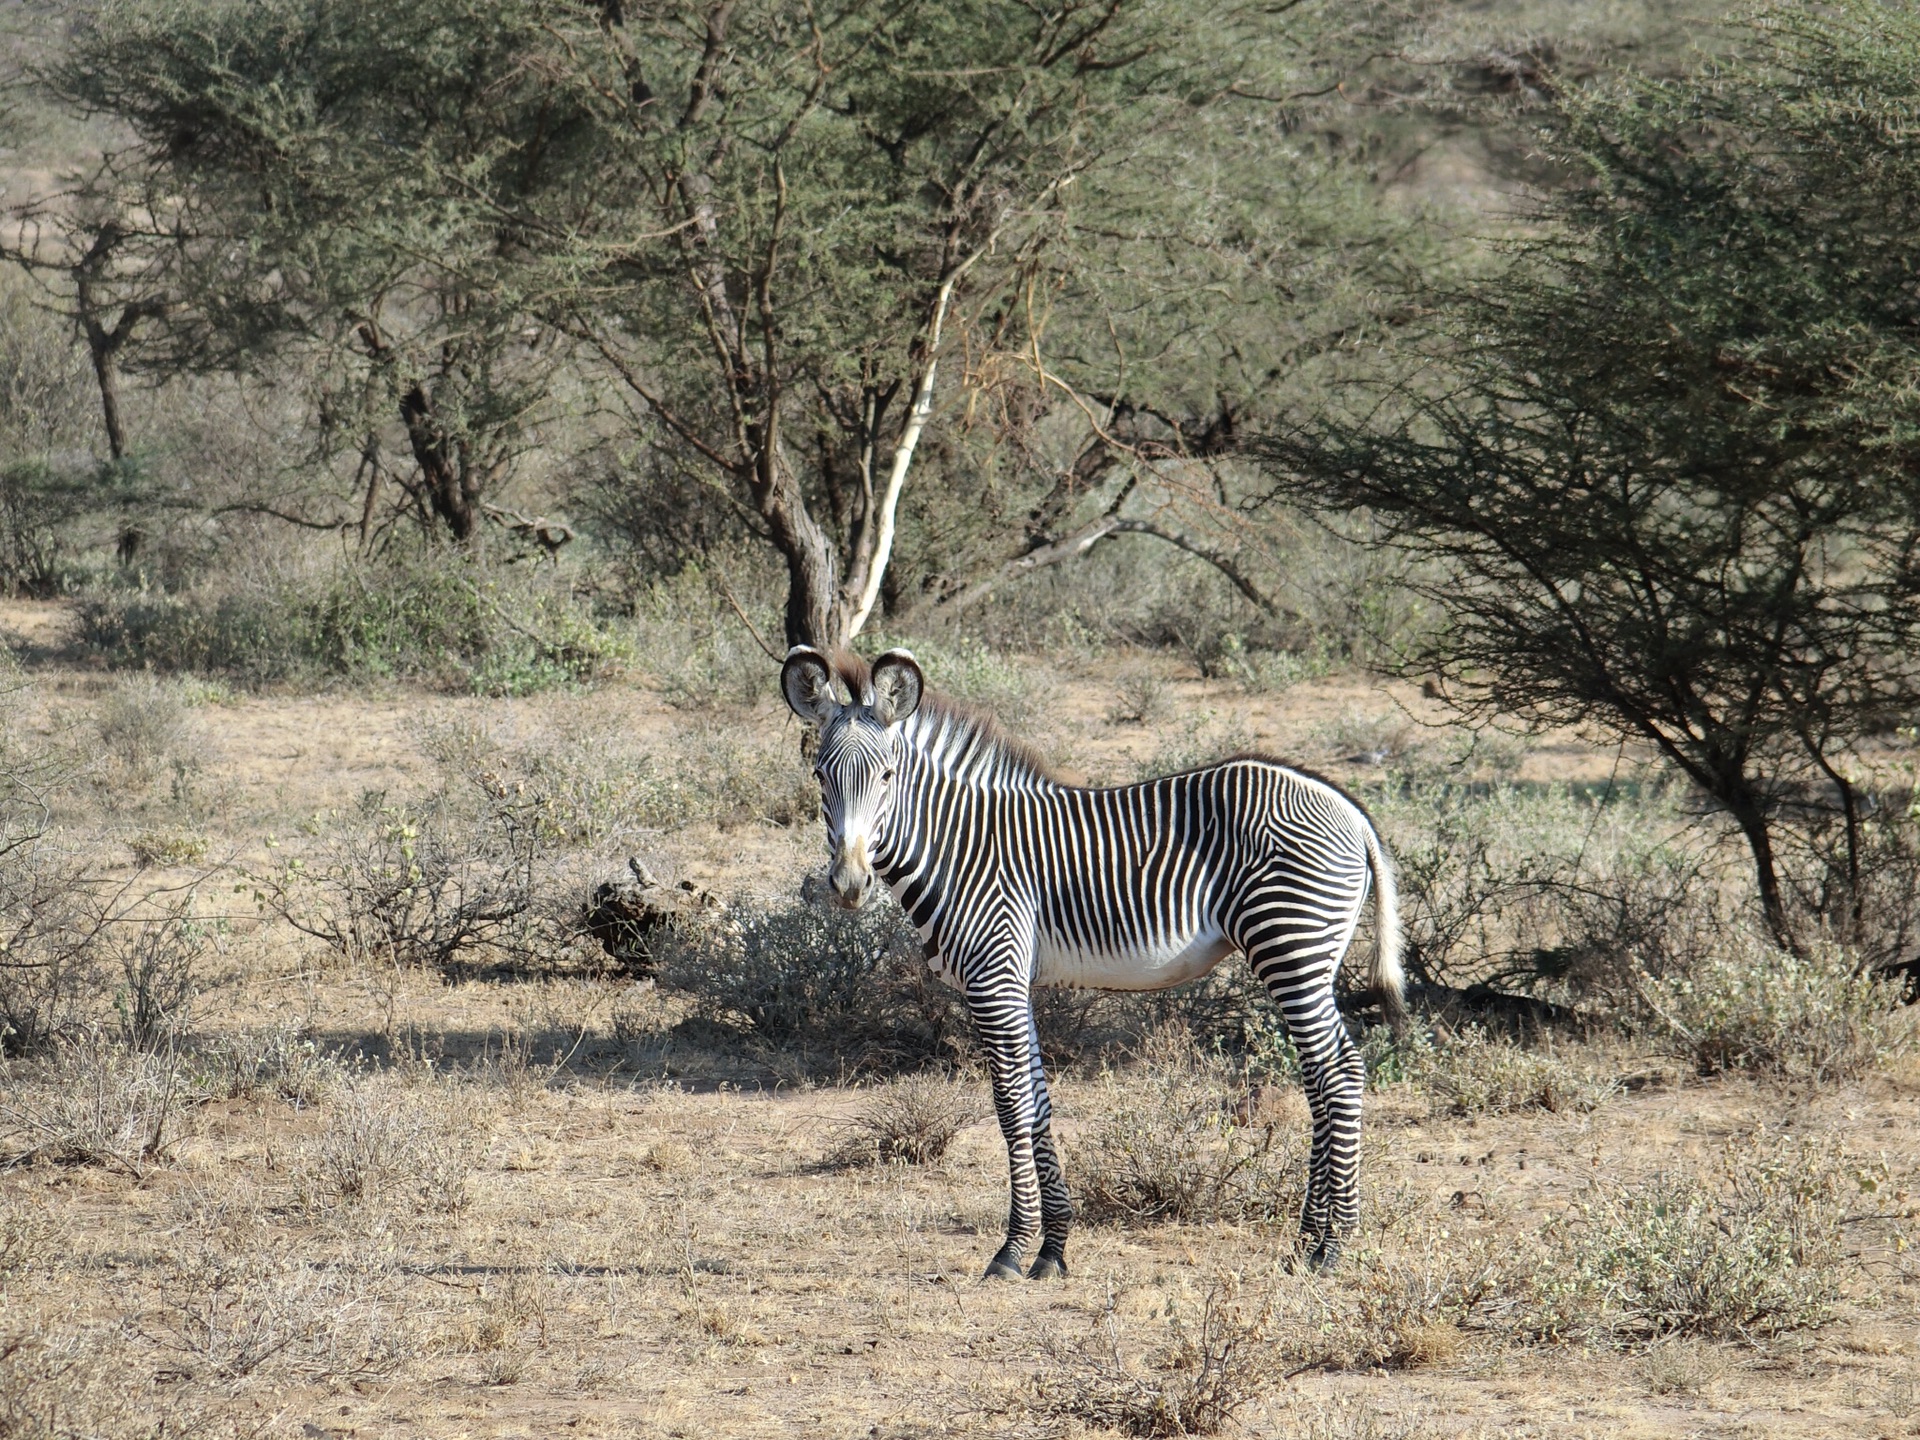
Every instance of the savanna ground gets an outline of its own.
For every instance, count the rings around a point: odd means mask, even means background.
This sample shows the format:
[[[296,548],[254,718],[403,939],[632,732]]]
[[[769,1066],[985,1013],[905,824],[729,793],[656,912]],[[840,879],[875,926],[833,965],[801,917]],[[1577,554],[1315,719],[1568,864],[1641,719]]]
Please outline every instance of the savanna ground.
[[[793,722],[751,659],[704,706],[642,666],[592,689],[496,700],[393,686],[297,695],[108,673],[76,657],[62,606],[14,602],[0,617],[26,664],[6,698],[20,742],[67,758],[57,831],[116,905],[108,978],[59,1000],[60,1042],[6,1064],[0,1106],[9,1163],[0,1175],[0,1432],[38,1435],[649,1436],[1227,1433],[1316,1436],[1920,1435],[1920,1067],[1897,1022],[1800,1038],[1821,1053],[1701,1077],[1697,1053],[1651,1026],[1528,1027],[1520,1042],[1448,1015],[1399,1042],[1373,1030],[1364,1231],[1335,1275],[1295,1274],[1290,1247],[1308,1120],[1281,1046],[1228,998],[1051,1010],[1065,1158],[1085,1212],[1062,1284],[979,1284],[1004,1222],[1004,1153],[964,1040],[947,1013],[913,1057],[820,1034],[861,1013],[747,1023],[699,989],[699,954],[634,980],[581,941],[568,909],[629,856],[728,905],[688,925],[720,936],[754,913],[788,915],[751,959],[804,968],[797,891],[822,852]],[[1465,747],[1416,690],[1335,673],[1263,688],[1207,678],[1172,656],[973,657],[967,680],[1075,775],[1102,782],[1250,745],[1297,758],[1373,794],[1444,767],[1479,779],[1500,840],[1527,848],[1532,797],[1559,795],[1589,842],[1604,826],[1590,791],[1630,793],[1635,760],[1566,738]],[[467,835],[469,871],[525,862],[527,914],[437,968],[398,944],[333,946],[290,925],[349,905],[339,878],[378,841],[411,865],[435,838]],[[1413,809],[1385,805],[1382,826],[1407,852],[1429,844]],[[486,842],[503,812],[545,839],[532,856]]]

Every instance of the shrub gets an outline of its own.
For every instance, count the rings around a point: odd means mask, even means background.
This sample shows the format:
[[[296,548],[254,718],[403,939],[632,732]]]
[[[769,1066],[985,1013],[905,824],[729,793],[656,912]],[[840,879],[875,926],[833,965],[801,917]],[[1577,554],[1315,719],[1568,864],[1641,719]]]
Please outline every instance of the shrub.
[[[298,1106],[312,1105],[326,1098],[343,1077],[339,1063],[321,1054],[315,1040],[300,1026],[292,1024],[264,1028],[224,1032],[194,1050],[190,1058],[198,1073],[199,1083],[211,1093],[230,1100],[277,1097]]]
[[[1430,1094],[1436,1110],[1456,1115],[1505,1114],[1534,1108],[1558,1114],[1583,1113],[1595,1109],[1615,1093],[1612,1082],[1576,1066],[1550,1050],[1531,1049],[1488,1034],[1477,1027],[1468,1027],[1424,1050],[1411,1067],[1409,1076]]]
[[[28,1082],[16,1086],[0,1112],[22,1140],[24,1153],[61,1162],[108,1166],[139,1178],[153,1165],[168,1159],[178,1138],[183,1110],[199,1099],[176,1055],[131,1051],[114,1044],[97,1031],[59,1050],[54,1060]]]
[[[1742,933],[1683,974],[1642,978],[1642,997],[1660,1021],[1660,1036],[1673,1053],[1690,1062],[1701,1075],[1748,1070],[1816,1081],[1856,1078],[1888,1055],[1913,1044],[1913,1017],[1900,1008],[1900,984],[1862,973],[1846,950],[1822,942],[1800,957]]]
[[[0,855],[0,1052],[17,1055],[46,1051],[60,1038],[78,1033],[98,1012],[103,991],[96,941],[103,922],[80,861],[31,839]]]
[[[121,678],[98,702],[94,722],[105,750],[127,771],[141,777],[151,775],[185,743],[189,711],[177,687],[148,674]]]
[[[331,1203],[362,1205],[396,1199],[427,1212],[456,1212],[467,1203],[469,1175],[491,1139],[492,1114],[472,1093],[435,1082],[411,1086],[383,1085],[370,1076],[337,1091],[330,1120],[308,1159],[309,1202],[321,1207]]]
[[[936,1075],[918,1074],[897,1079],[873,1092],[850,1126],[853,1132],[833,1157],[844,1164],[898,1161],[914,1165],[930,1163],[944,1155],[958,1134],[981,1118],[980,1104],[973,1089]]]
[[[1842,1196],[1858,1187],[1833,1155],[1802,1144],[1759,1153],[1729,1151],[1714,1182],[1671,1174],[1617,1188],[1595,1183],[1571,1214],[1544,1234],[1551,1257],[1533,1279],[1529,1320],[1534,1332],[1552,1338],[1575,1336],[1644,1340],[1677,1333],[1716,1339],[1749,1339],[1817,1325],[1828,1316],[1843,1272]]]
[[[1063,1391],[1046,1405],[1050,1411],[1095,1426],[1145,1438],[1220,1434],[1240,1411],[1286,1379],[1286,1366],[1271,1337],[1272,1303],[1255,1307],[1241,1298],[1238,1284],[1227,1277],[1213,1281],[1203,1299],[1198,1327],[1188,1327],[1177,1316],[1171,1320],[1169,1342],[1144,1369],[1126,1364],[1117,1347],[1068,1377],[1047,1377],[1045,1384]]]
[[[100,929],[100,944],[108,952],[120,983],[113,996],[123,1043],[133,1050],[151,1051],[171,1048],[189,1023],[198,988],[200,964],[213,942],[209,925],[194,918],[191,893],[156,916],[105,924]]]
[[[917,933],[890,897],[883,897],[859,913],[790,903],[757,910],[748,899],[735,902],[730,919],[690,926],[663,947],[659,976],[662,985],[688,993],[702,1019],[768,1044],[864,1065],[911,1066],[940,1056],[959,1040],[959,998],[929,974]]]
[[[174,594],[108,591],[89,597],[78,607],[80,643],[117,667],[224,675],[247,684],[339,678],[357,680],[412,677],[450,689],[497,695],[517,695],[600,677],[625,660],[628,648],[549,571],[481,566],[461,555],[431,554],[415,559],[226,580]]]
[[[451,976],[469,972],[476,952],[489,949],[524,958],[540,952],[546,939],[535,903],[551,870],[551,855],[536,803],[498,784],[464,795],[444,791],[418,804],[386,804],[383,795],[369,795],[356,813],[335,819],[315,864],[292,858],[276,873],[253,876],[259,902],[350,960],[406,967],[431,967]]]
[[[1303,1200],[1305,1159],[1299,1136],[1279,1134],[1274,1123],[1242,1127],[1232,1123],[1233,1102],[1224,1068],[1201,1053],[1186,1030],[1166,1026],[1145,1037],[1140,1064],[1123,1078],[1110,1073],[1103,1080],[1106,1114],[1075,1148],[1068,1169],[1080,1215],[1089,1222],[1202,1221],[1273,1221],[1297,1218]]]

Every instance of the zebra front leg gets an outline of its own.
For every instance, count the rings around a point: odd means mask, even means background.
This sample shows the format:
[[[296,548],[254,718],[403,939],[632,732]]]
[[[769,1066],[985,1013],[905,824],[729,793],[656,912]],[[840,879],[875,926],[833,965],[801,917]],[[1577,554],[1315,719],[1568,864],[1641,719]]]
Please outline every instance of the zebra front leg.
[[[1030,1037],[1029,997],[1023,984],[1017,997],[969,994],[969,1004],[989,1064],[996,1114],[1009,1153],[1010,1207],[1006,1241],[990,1263],[983,1279],[1022,1279],[1024,1257],[1042,1235],[1042,1208],[1035,1140],[1036,1109]]]
[[[1031,1279],[1065,1278],[1069,1272],[1063,1255],[1074,1213],[1050,1127],[1051,1113],[1050,1096],[1035,1019],[1029,1011],[1029,1041],[1034,1099],[1033,1149],[1040,1188],[1043,1233],[1039,1252],[1027,1277]]]

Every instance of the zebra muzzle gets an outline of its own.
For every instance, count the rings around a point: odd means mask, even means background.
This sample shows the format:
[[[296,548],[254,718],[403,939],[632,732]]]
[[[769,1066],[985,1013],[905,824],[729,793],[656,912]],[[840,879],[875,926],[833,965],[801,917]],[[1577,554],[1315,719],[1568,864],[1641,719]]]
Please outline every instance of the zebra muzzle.
[[[866,857],[864,843],[855,847],[850,847],[837,856],[828,876],[836,903],[849,910],[857,910],[864,906],[871,894],[874,883],[874,875]]]

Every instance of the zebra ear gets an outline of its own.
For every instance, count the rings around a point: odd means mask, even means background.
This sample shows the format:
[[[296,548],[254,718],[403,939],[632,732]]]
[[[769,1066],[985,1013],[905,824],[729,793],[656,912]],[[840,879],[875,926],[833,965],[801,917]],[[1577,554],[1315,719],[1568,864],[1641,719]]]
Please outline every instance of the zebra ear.
[[[782,692],[791,709],[802,719],[824,725],[840,708],[833,691],[830,668],[824,655],[809,646],[795,646],[789,651],[781,673]]]
[[[885,653],[874,661],[871,671],[871,687],[874,698],[871,704],[873,716],[883,725],[896,724],[908,718],[919,706],[924,688],[924,677],[911,651],[896,649]]]

